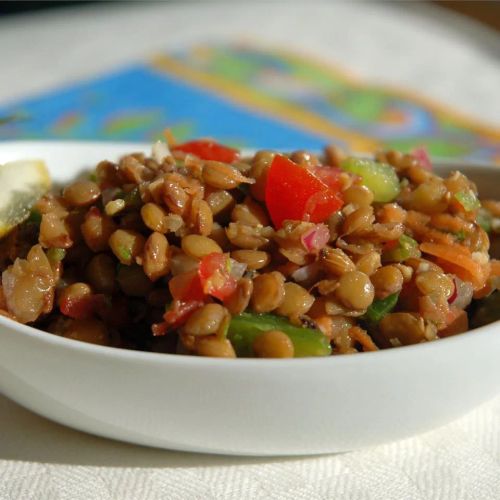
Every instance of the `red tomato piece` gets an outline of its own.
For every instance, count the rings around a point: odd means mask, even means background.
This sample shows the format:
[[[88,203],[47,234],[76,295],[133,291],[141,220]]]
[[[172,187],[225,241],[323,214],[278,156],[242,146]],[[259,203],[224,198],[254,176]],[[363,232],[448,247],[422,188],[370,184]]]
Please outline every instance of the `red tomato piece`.
[[[227,163],[233,163],[239,159],[239,151],[229,147],[220,144],[210,140],[195,140],[171,147],[171,151],[180,151],[192,154],[204,160],[212,160]]]
[[[231,275],[231,260],[228,254],[216,253],[211,253],[201,260],[198,272],[204,293],[208,294],[221,300],[228,298],[236,290],[237,284],[236,278]]]
[[[303,220],[317,223],[325,221],[330,214],[340,209],[344,203],[340,193],[340,184],[337,174],[333,168],[331,172],[321,172],[321,179],[312,171],[298,165],[287,158],[279,155],[274,158],[268,173],[266,187],[266,205],[272,220],[276,228],[280,228],[284,220]],[[326,167],[320,167],[320,171]],[[323,178],[329,180],[326,183]]]
[[[198,275],[197,271],[191,271],[186,273],[180,274],[170,279],[168,284],[171,295],[176,300],[187,302],[188,301],[204,301],[205,296],[200,278]]]

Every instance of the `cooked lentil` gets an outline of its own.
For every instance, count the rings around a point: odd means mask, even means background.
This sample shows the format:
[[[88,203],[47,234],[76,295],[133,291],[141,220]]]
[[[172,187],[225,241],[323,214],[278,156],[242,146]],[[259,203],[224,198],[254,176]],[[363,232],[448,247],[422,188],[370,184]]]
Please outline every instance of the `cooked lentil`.
[[[116,347],[158,350],[153,337],[167,335],[176,337],[165,343],[167,352],[229,358],[245,355],[267,358],[286,358],[301,355],[347,354],[425,342],[467,330],[468,307],[473,297],[486,297],[499,287],[500,262],[489,258],[490,237],[487,231],[500,231],[500,201],[486,200],[481,209],[475,185],[457,171],[442,179],[433,173],[423,155],[403,154],[397,151],[377,152],[375,159],[388,165],[370,170],[375,162],[353,163],[363,175],[342,171],[346,161],[355,161],[337,146],[328,146],[322,156],[299,149],[288,155],[262,150],[247,159],[231,153],[231,159],[167,151],[160,156],[132,153],[116,163],[104,161],[96,165],[94,181],[74,181],[60,192],[44,195],[36,205],[39,223],[28,220],[0,242],[0,314],[67,338]],[[280,179],[295,196],[287,205],[272,198],[275,166],[292,169]],[[396,172],[399,184],[390,176],[380,179],[384,171]],[[236,321],[249,315],[256,322]]]

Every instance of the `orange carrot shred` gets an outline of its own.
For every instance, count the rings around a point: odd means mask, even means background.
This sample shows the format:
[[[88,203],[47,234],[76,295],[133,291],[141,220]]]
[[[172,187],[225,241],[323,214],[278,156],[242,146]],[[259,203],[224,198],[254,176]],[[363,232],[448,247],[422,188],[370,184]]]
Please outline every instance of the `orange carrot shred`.
[[[423,242],[420,246],[422,252],[433,256],[439,259],[439,265],[449,272],[456,274],[459,278],[472,283],[475,290],[482,288],[487,280],[489,273],[489,266],[484,266],[473,260],[470,250],[460,245],[447,245],[436,243]]]

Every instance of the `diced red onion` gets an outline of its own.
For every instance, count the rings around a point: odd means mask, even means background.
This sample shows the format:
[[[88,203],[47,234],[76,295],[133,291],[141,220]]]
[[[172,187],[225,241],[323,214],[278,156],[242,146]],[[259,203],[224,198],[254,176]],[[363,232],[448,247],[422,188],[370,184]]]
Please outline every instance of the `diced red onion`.
[[[455,290],[448,300],[448,303],[459,309],[465,309],[470,303],[472,299],[473,293],[473,287],[471,283],[462,281],[459,277],[454,277],[453,279],[455,287]]]
[[[419,162],[422,168],[426,169],[427,170],[432,171],[433,169],[431,161],[427,151],[425,147],[419,147],[414,149],[411,153]]]
[[[330,238],[330,234],[328,228],[325,224],[317,224],[312,228],[304,233],[301,237],[302,244],[308,253],[316,253],[324,247],[325,247],[328,242]]]

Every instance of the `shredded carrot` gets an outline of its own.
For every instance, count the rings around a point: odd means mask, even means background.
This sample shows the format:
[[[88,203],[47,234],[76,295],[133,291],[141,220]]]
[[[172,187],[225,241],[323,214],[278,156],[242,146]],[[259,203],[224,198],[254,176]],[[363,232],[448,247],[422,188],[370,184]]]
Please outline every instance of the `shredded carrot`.
[[[439,259],[439,265],[449,272],[456,274],[459,278],[472,283],[475,290],[482,288],[485,284],[489,274],[489,266],[484,266],[473,260],[471,253],[469,249],[460,245],[447,245],[436,243],[425,242],[420,245],[421,251]]]

